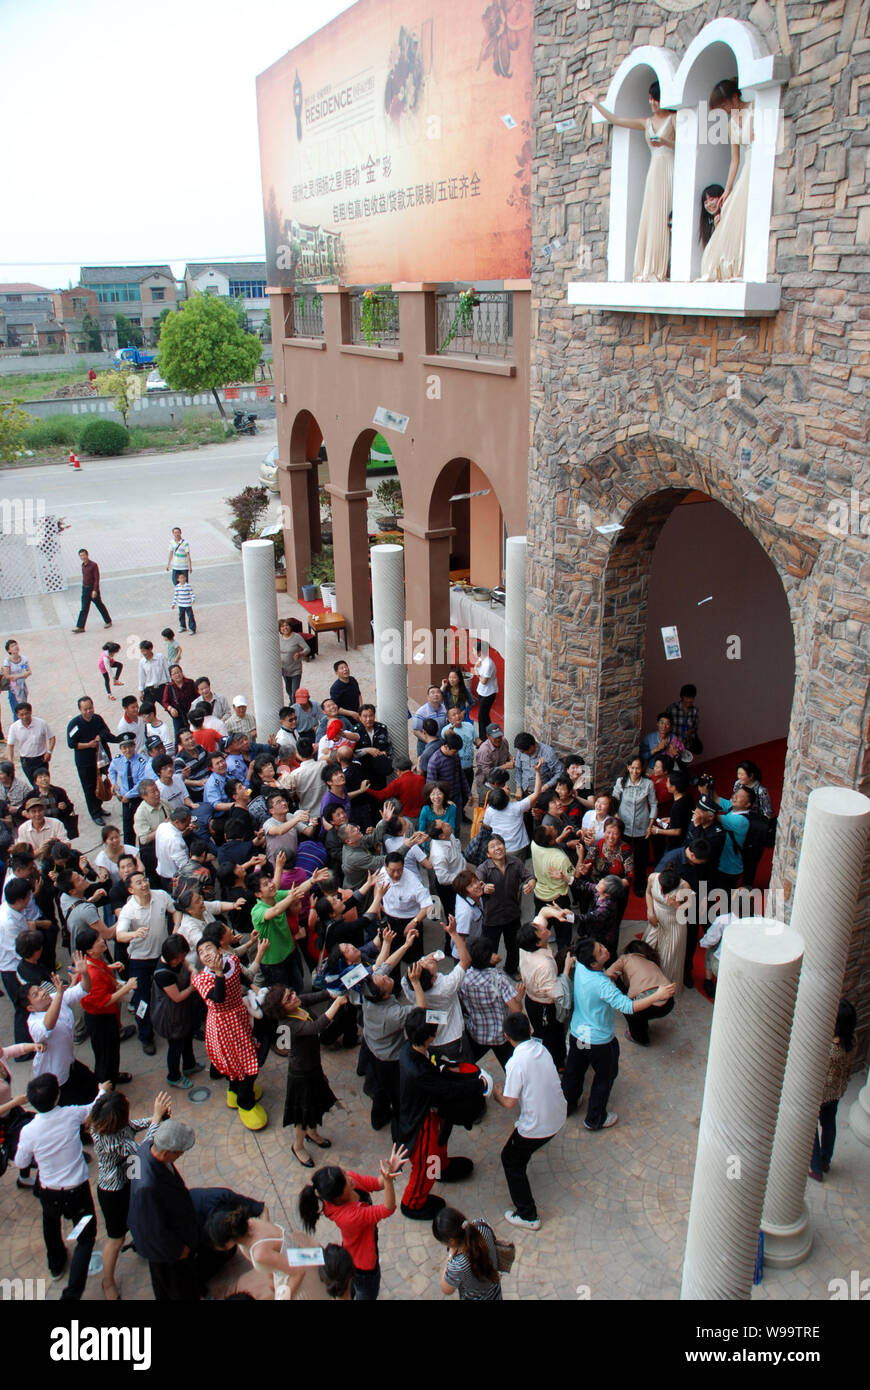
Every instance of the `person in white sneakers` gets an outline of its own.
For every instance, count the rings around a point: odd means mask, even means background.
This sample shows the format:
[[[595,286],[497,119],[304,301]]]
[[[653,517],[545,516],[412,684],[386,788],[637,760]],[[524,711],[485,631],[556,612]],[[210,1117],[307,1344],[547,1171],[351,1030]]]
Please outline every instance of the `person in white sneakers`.
[[[526,1170],[533,1154],[549,1142],[564,1126],[567,1116],[567,1103],[562,1091],[559,1075],[551,1055],[539,1038],[533,1037],[529,1020],[524,1013],[512,1013],[505,1018],[504,1034],[513,1051],[506,1064],[504,1086],[494,1085],[493,1098],[506,1109],[520,1108],[515,1127],[500,1155],[513,1206],[503,1214],[510,1224],[537,1231],[541,1225]]]

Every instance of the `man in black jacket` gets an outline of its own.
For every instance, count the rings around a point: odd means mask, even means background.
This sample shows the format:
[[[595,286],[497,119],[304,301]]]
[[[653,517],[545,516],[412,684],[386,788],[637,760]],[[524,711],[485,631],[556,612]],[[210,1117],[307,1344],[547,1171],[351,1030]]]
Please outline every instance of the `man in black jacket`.
[[[475,1165],[469,1157],[448,1157],[447,1145],[454,1122],[470,1127],[485,1109],[485,1080],[479,1072],[464,1074],[453,1067],[435,1065],[430,1055],[430,1048],[437,1030],[437,1022],[426,1022],[425,996],[419,984],[420,962],[408,972],[414,987],[417,1006],[410,1011],[405,1026],[406,1041],[399,1058],[399,1143],[406,1146],[411,1156],[411,1171],[401,1204],[403,1214],[413,1220],[431,1220],[445,1205],[444,1199],[430,1193],[435,1181],[451,1182],[469,1177]]]
[[[195,1144],[195,1133],[192,1128],[174,1119],[166,1119],[157,1128],[150,1144],[140,1148],[141,1163],[132,1176],[130,1185],[129,1228],[138,1253],[149,1261],[153,1292],[156,1301],[196,1301],[200,1296],[200,1285],[196,1262],[199,1231],[195,1207],[184,1181],[175,1166],[176,1161]]]
[[[85,696],[78,700],[79,714],[69,722],[67,729],[67,744],[74,752],[76,767],[85,797],[88,811],[95,823],[102,827],[105,823],[102,813],[102,803],[96,798],[97,762],[101,744],[118,743],[121,736],[111,732],[102,717],[94,713],[94,704],[90,697]]]

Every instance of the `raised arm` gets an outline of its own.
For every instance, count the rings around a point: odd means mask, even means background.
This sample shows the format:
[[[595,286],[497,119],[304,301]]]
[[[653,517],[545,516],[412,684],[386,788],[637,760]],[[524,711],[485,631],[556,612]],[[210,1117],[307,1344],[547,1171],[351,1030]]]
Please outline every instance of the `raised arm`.
[[[623,128],[638,130],[644,130],[645,126],[645,120],[641,118],[622,118],[618,117],[612,112],[602,106],[597,100],[593,99],[591,104],[605,119],[610,124]]]

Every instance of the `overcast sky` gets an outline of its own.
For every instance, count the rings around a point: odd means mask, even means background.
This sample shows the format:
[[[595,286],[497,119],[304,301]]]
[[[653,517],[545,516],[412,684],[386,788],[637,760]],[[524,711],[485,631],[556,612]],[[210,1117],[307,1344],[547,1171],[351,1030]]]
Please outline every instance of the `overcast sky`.
[[[186,260],[264,258],[264,240],[254,78],[283,54],[351,5],[351,0],[145,0],[134,4],[97,0],[0,0],[0,282],[25,281],[57,288],[77,279],[80,264],[171,263],[179,276]]]

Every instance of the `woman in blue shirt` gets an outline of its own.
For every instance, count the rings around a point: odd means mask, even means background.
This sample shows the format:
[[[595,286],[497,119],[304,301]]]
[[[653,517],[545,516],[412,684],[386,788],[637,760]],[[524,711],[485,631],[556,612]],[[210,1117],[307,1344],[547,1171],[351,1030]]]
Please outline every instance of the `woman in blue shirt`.
[[[423,804],[419,818],[418,827],[420,831],[426,831],[428,826],[435,820],[445,821],[449,824],[454,835],[458,835],[457,825],[458,821],[456,804],[448,799],[446,786],[442,783],[432,783],[424,793]]]

